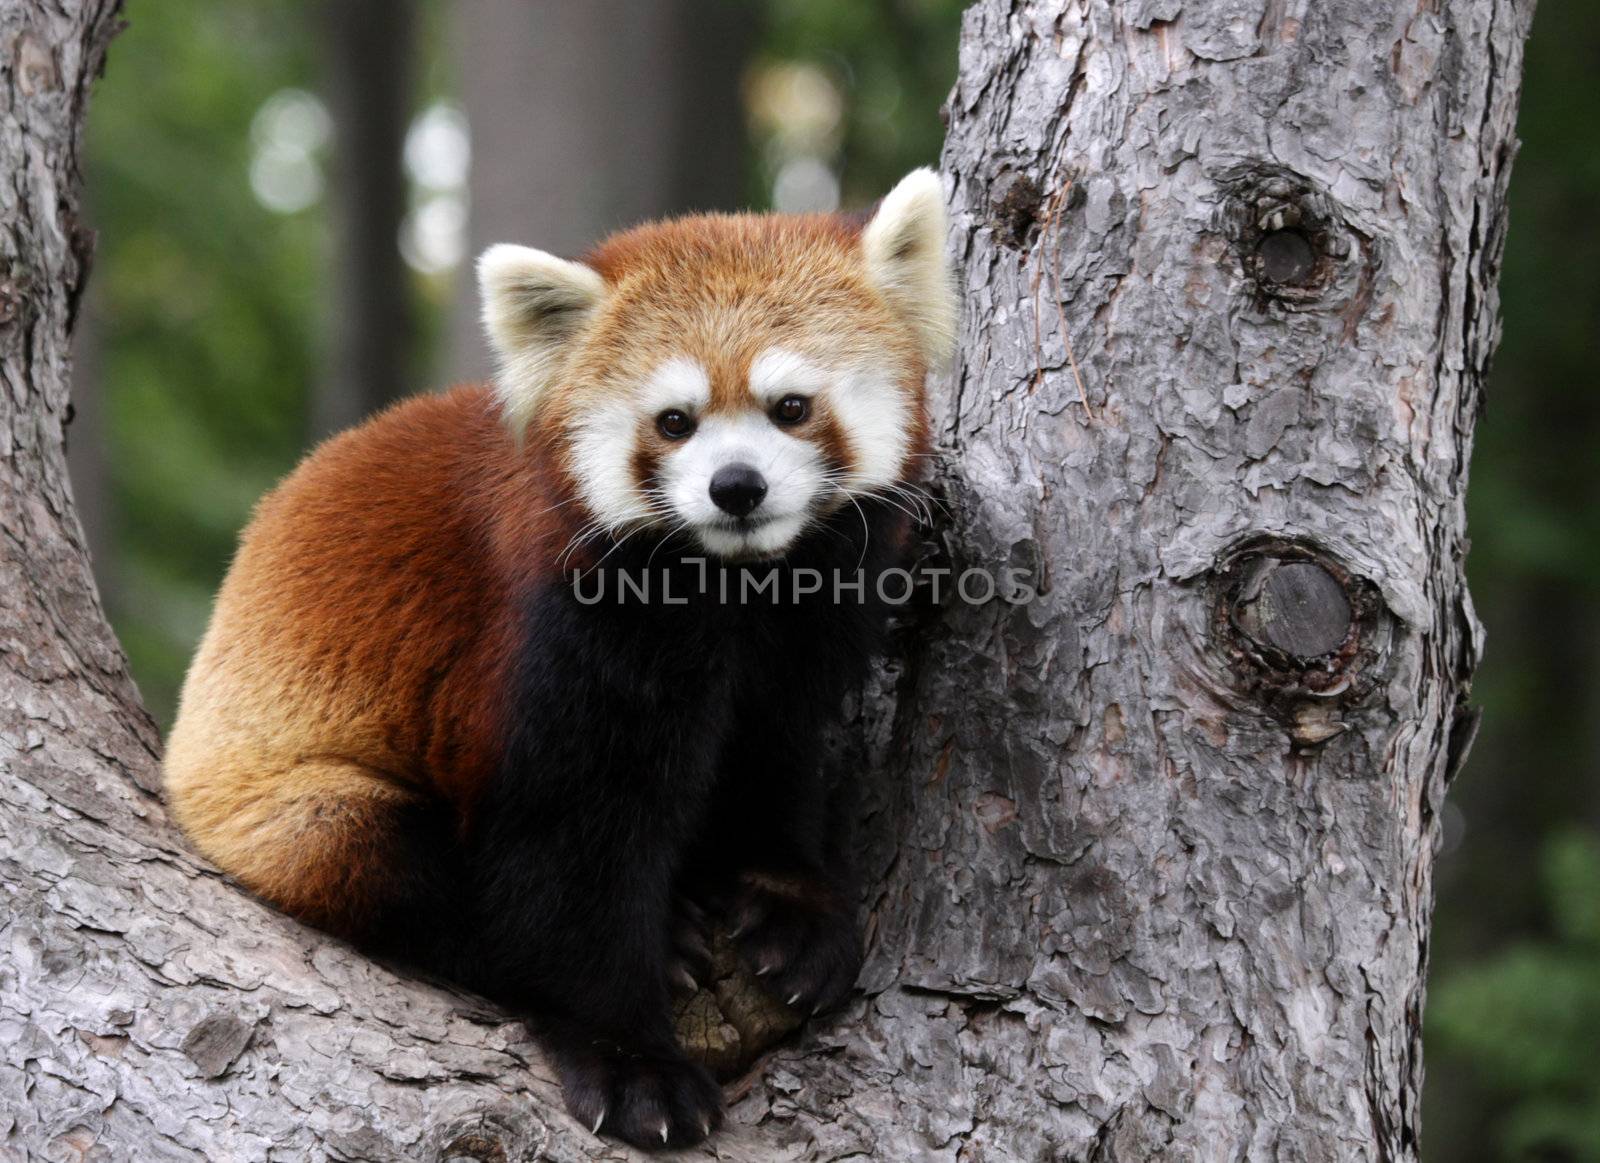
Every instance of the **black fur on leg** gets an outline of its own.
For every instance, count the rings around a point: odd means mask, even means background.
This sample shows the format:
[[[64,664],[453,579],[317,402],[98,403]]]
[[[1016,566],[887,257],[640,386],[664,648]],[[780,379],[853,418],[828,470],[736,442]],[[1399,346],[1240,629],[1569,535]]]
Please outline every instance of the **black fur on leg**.
[[[821,525],[775,566],[719,566],[659,543],[618,546],[612,568],[673,575],[671,591],[690,600],[676,605],[580,600],[565,581],[526,596],[522,650],[516,661],[502,717],[511,726],[502,761],[464,837],[426,837],[442,856],[411,898],[426,899],[435,938],[408,946],[420,962],[526,1015],[561,1074],[570,1110],[585,1125],[643,1148],[696,1143],[721,1121],[721,1093],[706,1071],[687,1060],[673,1038],[670,997],[679,970],[693,978],[704,959],[690,911],[674,895],[710,884],[733,907],[754,913],[741,946],[783,999],[810,1010],[834,1004],[850,990],[861,959],[853,907],[827,843],[831,829],[821,772],[823,739],[879,643],[886,611],[874,595],[877,577],[898,560],[903,520],[892,507],[868,500]],[[786,597],[795,569],[815,569],[827,580],[821,592],[779,602],[723,601],[723,582],[772,568]],[[864,597],[836,600],[831,579],[854,576],[864,571]],[[399,908],[384,932],[404,945],[407,916]]]

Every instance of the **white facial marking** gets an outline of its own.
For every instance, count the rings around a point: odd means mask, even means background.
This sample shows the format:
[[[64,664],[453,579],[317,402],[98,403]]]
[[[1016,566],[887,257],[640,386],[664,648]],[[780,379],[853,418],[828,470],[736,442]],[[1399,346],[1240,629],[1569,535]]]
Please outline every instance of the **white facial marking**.
[[[845,503],[846,492],[862,494],[899,481],[909,446],[910,403],[889,369],[864,362],[832,367],[787,349],[774,346],[752,360],[748,387],[752,406],[731,415],[703,414],[710,401],[710,379],[704,365],[686,357],[668,359],[632,390],[586,411],[572,428],[572,461],[584,502],[595,519],[614,530],[641,524],[688,527],[709,553],[725,557],[769,556],[783,552],[813,519]],[[836,418],[851,455],[843,475],[831,477],[821,449],[803,424],[792,431],[775,424],[768,413],[777,402],[791,394],[814,400]],[[656,489],[643,496],[632,465],[638,440],[661,411],[678,409],[699,420],[692,434],[673,444],[661,457]],[[768,490],[755,509],[742,519],[719,508],[710,496],[710,482],[719,469],[745,464],[759,472]]]
[[[766,408],[791,393],[825,400],[827,407],[839,421],[845,440],[849,443],[854,462],[842,484],[852,490],[868,490],[897,482],[909,448],[910,406],[890,370],[872,365],[846,366],[831,370],[791,350],[775,347],[763,351],[751,364],[750,389]]]
[[[640,400],[643,408],[649,415],[675,408],[692,415],[697,415],[710,401],[710,384],[708,372],[699,362],[685,357],[676,357],[661,364],[640,389]]]
[[[614,530],[636,522],[670,518],[659,498],[640,496],[631,464],[641,424],[668,409],[679,409],[693,416],[705,407],[710,397],[709,375],[701,364],[684,356],[666,360],[628,397],[586,411],[572,430],[572,459],[583,500],[594,518]]]
[[[645,499],[641,497],[632,473],[631,461],[639,424],[638,406],[630,401],[617,401],[585,411],[572,428],[571,459],[577,484],[585,505],[596,521],[613,530],[650,517],[650,509]]]
[[[692,527],[708,551],[721,556],[762,556],[783,550],[803,528],[824,489],[824,467],[815,445],[780,429],[762,413],[752,411],[733,416],[712,415],[704,418],[693,435],[663,460],[661,470],[662,489],[675,513]],[[768,491],[756,509],[742,520],[731,517],[717,506],[710,496],[710,481],[718,470],[737,463],[751,466],[763,477]]]
[[[910,448],[910,406],[892,374],[881,368],[863,367],[844,371],[829,383],[826,395],[828,407],[838,419],[840,427],[853,452],[854,462],[844,484],[852,490],[867,491],[896,483],[904,473],[904,464]]]
[[[829,377],[823,368],[800,354],[774,346],[763,351],[752,361],[749,377],[749,390],[764,409],[772,406],[787,395],[796,394],[813,398],[826,387]]]

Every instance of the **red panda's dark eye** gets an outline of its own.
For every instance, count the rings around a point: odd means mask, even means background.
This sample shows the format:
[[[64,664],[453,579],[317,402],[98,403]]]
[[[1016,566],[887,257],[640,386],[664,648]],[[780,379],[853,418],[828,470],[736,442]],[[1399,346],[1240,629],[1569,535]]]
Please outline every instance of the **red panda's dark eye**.
[[[791,395],[783,398],[773,408],[771,414],[775,422],[785,425],[795,425],[806,419],[809,414],[809,400],[804,397]]]
[[[674,409],[662,412],[657,418],[657,426],[662,435],[670,439],[681,439],[691,434],[695,427],[693,419],[681,411]]]

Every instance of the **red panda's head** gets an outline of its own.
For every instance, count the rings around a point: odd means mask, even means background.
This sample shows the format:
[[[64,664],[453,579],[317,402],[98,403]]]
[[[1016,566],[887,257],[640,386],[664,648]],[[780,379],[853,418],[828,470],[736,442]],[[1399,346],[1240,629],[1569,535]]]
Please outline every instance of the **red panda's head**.
[[[893,487],[908,476],[927,435],[922,383],[929,367],[943,361],[951,342],[956,308],[944,253],[946,222],[939,178],[921,169],[902,179],[863,228],[832,215],[712,215],[646,225],[610,238],[577,263],[511,244],[491,247],[478,263],[485,324],[500,365],[495,387],[507,422],[518,436],[535,435],[555,449],[592,521],[614,533],[642,528],[692,532],[708,553],[729,557],[771,556],[783,553],[809,525],[860,495]]]

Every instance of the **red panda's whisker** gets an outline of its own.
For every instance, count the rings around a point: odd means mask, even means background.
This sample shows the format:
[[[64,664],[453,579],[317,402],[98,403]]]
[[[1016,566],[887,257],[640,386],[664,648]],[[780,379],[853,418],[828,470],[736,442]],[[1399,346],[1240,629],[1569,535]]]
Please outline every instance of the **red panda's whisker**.
[[[686,518],[680,520],[656,545],[647,559],[645,567],[647,571],[655,556],[665,544],[680,533],[688,529],[691,522]]]
[[[920,514],[893,500],[889,491],[893,486],[877,486],[871,489],[857,492],[839,484],[839,492],[854,503],[858,496],[875,498],[888,504],[910,517],[915,521],[921,520]]]
[[[543,516],[565,506],[573,503],[581,498],[574,496],[549,506],[535,514],[535,516]]]
[[[615,541],[611,548],[591,567],[591,571],[597,571],[610,555],[614,553],[644,527],[638,526],[631,530]]]
[[[893,499],[893,494],[885,491],[875,491],[875,495],[887,504],[908,516],[914,521],[920,522],[924,519],[920,513],[907,505]]]
[[[908,504],[914,507],[916,511],[913,515],[916,519],[926,524],[932,524],[932,514],[923,497],[904,487],[892,484],[882,487],[886,499],[891,495],[902,498]]]
[[[865,559],[870,542],[870,528],[864,511],[855,497],[846,491],[844,495],[855,508],[862,523],[864,536],[861,551],[858,558],[857,569],[860,570],[864,564]]]
[[[953,516],[953,512],[945,501],[926,490],[912,486],[910,490],[912,494],[921,499],[923,503],[931,509],[936,508],[948,518]]]
[[[563,566],[572,553],[589,540],[610,530],[611,526],[602,520],[596,519],[591,519],[572,536],[557,559],[558,568]]]

